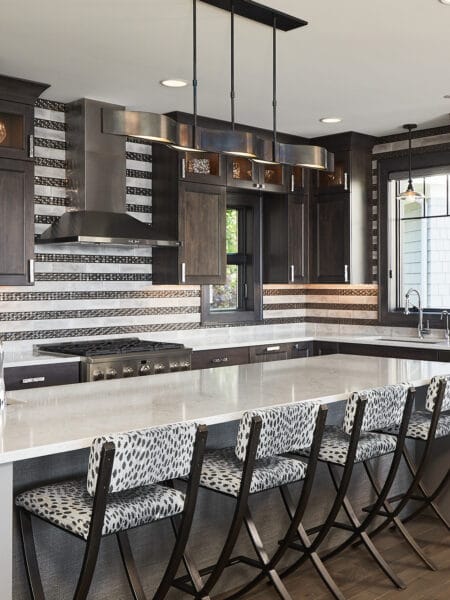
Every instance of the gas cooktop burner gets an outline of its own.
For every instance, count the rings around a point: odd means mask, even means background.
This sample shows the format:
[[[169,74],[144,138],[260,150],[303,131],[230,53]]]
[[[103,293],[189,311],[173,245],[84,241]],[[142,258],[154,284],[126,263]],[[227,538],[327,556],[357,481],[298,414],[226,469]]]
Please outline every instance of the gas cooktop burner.
[[[167,343],[154,341],[147,341],[136,338],[120,338],[81,342],[71,342],[58,344],[38,345],[39,351],[80,356],[84,356],[123,355],[133,353],[152,352],[156,352],[169,350],[184,349],[182,344]]]

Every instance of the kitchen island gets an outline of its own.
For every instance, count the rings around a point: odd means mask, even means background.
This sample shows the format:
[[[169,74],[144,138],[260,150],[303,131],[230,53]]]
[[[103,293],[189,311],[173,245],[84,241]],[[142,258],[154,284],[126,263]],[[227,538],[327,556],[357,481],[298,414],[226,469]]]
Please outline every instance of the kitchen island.
[[[417,387],[426,385],[434,375],[449,374],[449,363],[344,355],[333,355],[271,363],[264,363],[168,374],[155,377],[124,379],[45,388],[9,393],[7,407],[2,416],[2,428],[0,440],[0,529],[5,549],[0,558],[0,579],[2,583],[2,600],[22,600],[24,585],[17,542],[13,543],[13,496],[17,488],[23,488],[41,482],[39,473],[44,472],[47,479],[64,476],[85,471],[89,445],[94,437],[99,435],[184,421],[196,421],[211,426],[210,444],[217,445],[232,443],[235,427],[227,428],[226,424],[235,423],[246,410],[317,398],[331,406],[330,419],[336,421],[342,416],[343,402],[351,392],[382,385],[406,382]],[[94,598],[128,597],[115,579],[124,575],[118,568],[105,588],[105,569],[111,569],[112,548],[107,548],[108,561],[99,561]],[[72,563],[65,558],[61,566],[65,585],[70,586],[79,564],[77,559]],[[48,532],[42,532],[42,553],[58,547],[62,532],[58,532],[58,541],[49,541]],[[162,542],[159,538],[153,561],[163,561]],[[212,518],[207,514],[200,498],[199,512],[200,520]],[[450,449],[447,445],[440,454],[440,460],[449,460]],[[65,597],[60,581],[56,595],[49,594],[49,598]],[[50,561],[42,571],[45,582],[47,569],[59,567]],[[81,550],[76,546],[65,550],[70,554]],[[144,527],[147,539],[153,532]],[[156,531],[167,534],[157,524]],[[138,546],[145,548],[145,542],[139,540]],[[279,532],[272,531],[275,541]],[[38,544],[41,530],[37,528]],[[217,527],[221,527],[216,513]],[[13,562],[13,544],[16,557]],[[153,564],[153,572],[159,575]]]

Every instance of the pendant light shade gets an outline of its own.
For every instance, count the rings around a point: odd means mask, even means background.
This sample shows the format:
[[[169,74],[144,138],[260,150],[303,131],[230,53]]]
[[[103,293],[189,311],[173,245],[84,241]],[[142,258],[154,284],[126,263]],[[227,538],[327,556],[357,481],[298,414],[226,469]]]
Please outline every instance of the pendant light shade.
[[[154,113],[116,109],[103,109],[102,118],[102,133],[131,136],[137,137],[159,143],[175,143],[177,139],[177,125],[175,121],[167,116]]]
[[[409,142],[408,146],[409,150],[408,158],[409,162],[409,172],[408,185],[405,191],[398,195],[396,199],[403,201],[415,201],[422,200],[426,197],[424,195],[414,190],[412,179],[412,131],[417,128],[417,124],[406,124],[402,127],[409,131]]]
[[[217,130],[201,128],[199,134],[201,146],[205,151],[222,153],[234,156],[244,157],[252,159],[258,157],[258,141],[255,135],[249,132],[233,130]]]
[[[278,156],[281,163],[289,165],[328,171],[334,170],[334,155],[326,150],[324,147],[310,145],[292,144],[287,144],[281,143],[277,145],[279,149]]]

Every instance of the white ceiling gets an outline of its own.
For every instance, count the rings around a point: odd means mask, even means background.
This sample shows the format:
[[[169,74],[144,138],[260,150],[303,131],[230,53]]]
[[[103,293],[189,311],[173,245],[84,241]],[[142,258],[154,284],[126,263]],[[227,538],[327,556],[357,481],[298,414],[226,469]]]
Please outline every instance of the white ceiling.
[[[450,123],[450,100],[442,98],[450,92],[449,60],[450,54],[450,7],[433,0],[266,0],[266,4],[307,20],[307,27],[287,33],[279,32],[279,130],[309,136],[352,130],[379,135],[397,131],[403,122],[417,122],[421,128]],[[122,104],[134,109],[161,112],[173,110],[192,111],[191,87],[175,90],[160,87],[159,81],[170,76],[191,80],[191,0],[6,0],[2,0],[0,22],[0,73],[52,83],[44,97],[67,102],[83,96]],[[261,25],[238,17],[236,24],[237,121],[267,128],[271,128],[271,30]],[[199,2],[199,113],[224,119],[229,119],[229,14]],[[343,118],[342,124],[332,126],[318,123],[319,117],[336,115]]]

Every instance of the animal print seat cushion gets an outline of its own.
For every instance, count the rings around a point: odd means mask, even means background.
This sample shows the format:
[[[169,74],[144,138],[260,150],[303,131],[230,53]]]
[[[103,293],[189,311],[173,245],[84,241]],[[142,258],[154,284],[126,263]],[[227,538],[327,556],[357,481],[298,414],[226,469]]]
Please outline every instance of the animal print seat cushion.
[[[408,438],[426,440],[428,439],[432,416],[428,411],[416,411],[411,417],[408,428],[407,433]],[[438,438],[444,437],[450,435],[450,414],[441,415],[438,424],[435,437]],[[397,435],[399,432],[399,426],[387,429],[386,433]]]
[[[203,487],[237,497],[239,492],[241,482],[243,463],[236,457],[234,447],[217,450],[211,450],[205,454],[200,484]],[[256,460],[250,488],[251,494],[300,480],[305,477],[306,465],[299,460],[276,456]]]
[[[350,440],[350,436],[337,426],[326,426],[319,455],[319,460],[336,464],[344,465],[347,459]],[[356,463],[378,457],[393,452],[396,446],[396,438],[390,435],[366,432],[361,434],[355,458]],[[310,449],[300,452],[302,456],[309,456]]]
[[[88,536],[93,505],[93,497],[89,495],[86,489],[85,479],[78,479],[47,485],[24,492],[16,497],[16,505],[25,509],[31,513],[86,540]],[[158,484],[153,484],[109,495],[104,520],[102,535],[107,535],[156,521],[181,513],[184,507],[184,493]]]
[[[446,384],[441,410],[442,412],[450,410],[450,375],[448,376],[436,376],[432,378],[428,387],[427,392],[425,407],[428,411],[433,412],[438,393],[439,387],[441,381],[445,382]]]

